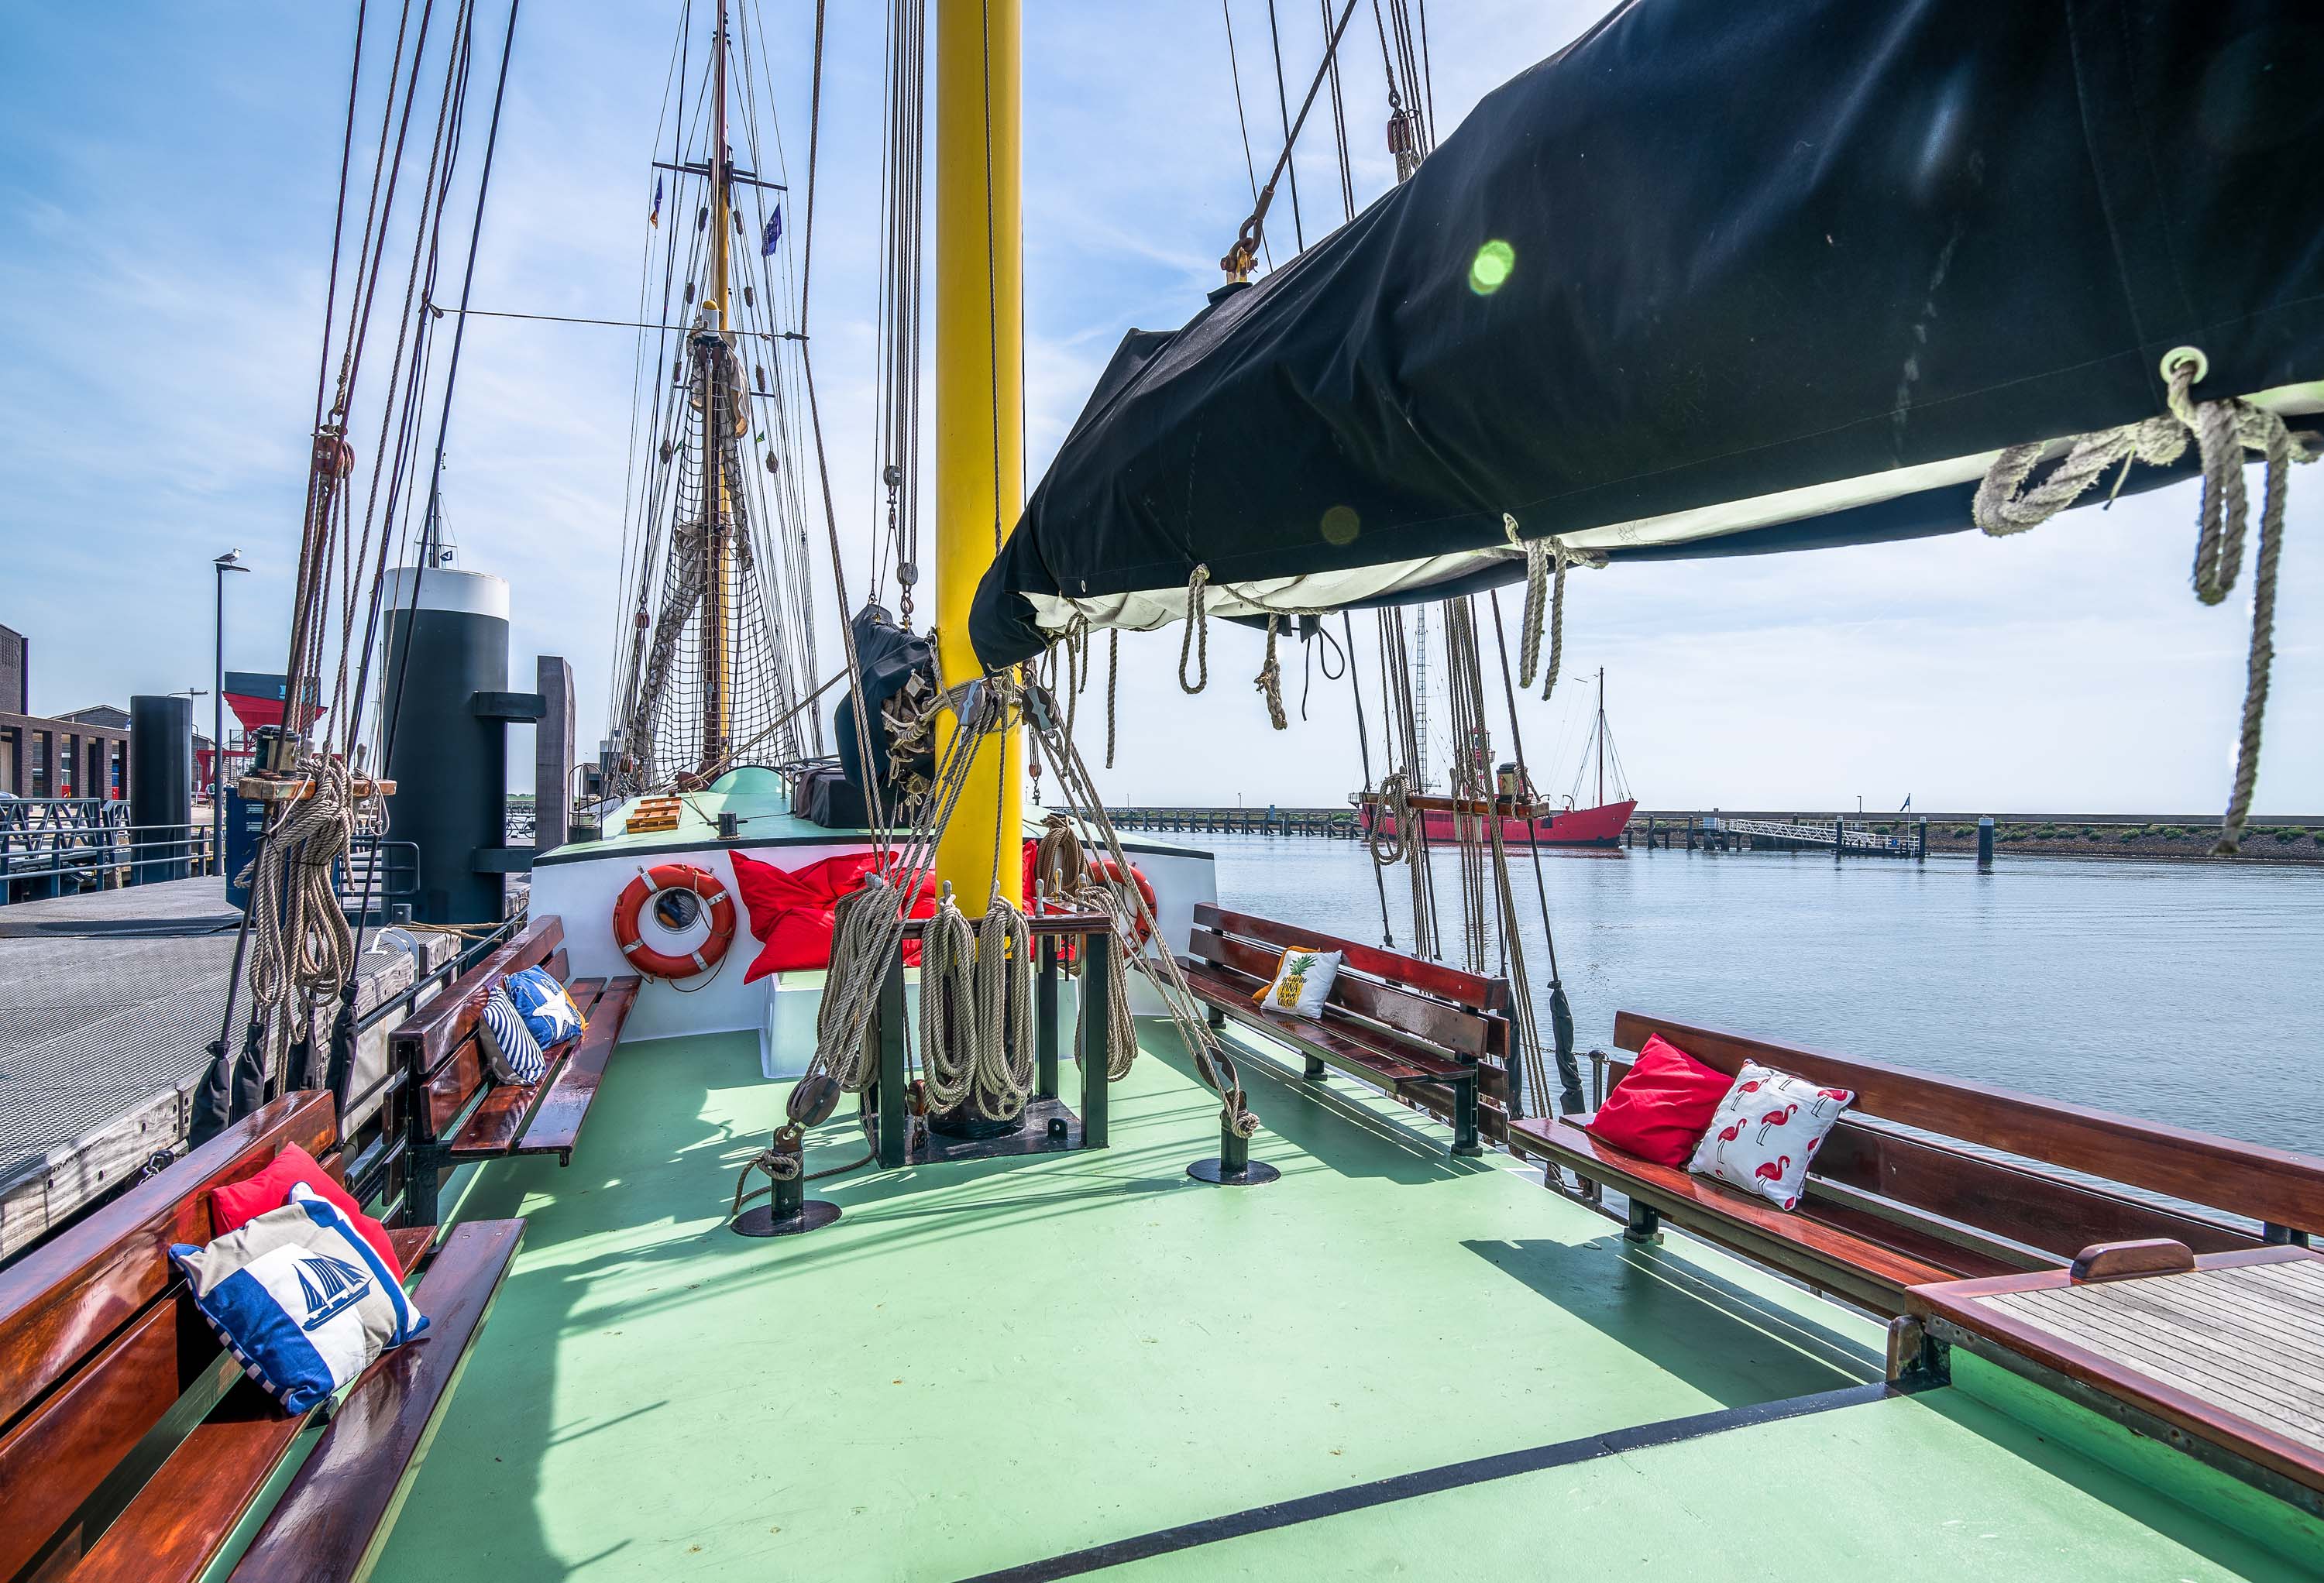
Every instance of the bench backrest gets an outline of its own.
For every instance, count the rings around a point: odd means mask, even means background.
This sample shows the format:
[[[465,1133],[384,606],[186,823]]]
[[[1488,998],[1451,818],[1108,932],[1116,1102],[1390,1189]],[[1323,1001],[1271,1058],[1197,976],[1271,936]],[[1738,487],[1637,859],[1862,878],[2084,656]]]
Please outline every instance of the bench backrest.
[[[337,1138],[335,1106],[327,1091],[301,1090],[268,1104],[0,1273],[0,1578],[13,1578],[42,1551],[154,1426],[207,1376],[223,1391],[240,1373],[191,1302],[167,1254],[171,1243],[203,1244],[213,1238],[210,1189],[254,1176],[285,1144],[296,1143],[328,1164]]]
[[[390,1034],[390,1059],[410,1075],[405,1097],[422,1137],[436,1139],[492,1080],[477,1040],[480,992],[495,979],[543,963],[562,982],[570,977],[559,916],[549,915],[534,918],[515,937],[489,953]]]
[[[1274,920],[1199,903],[1194,908],[1188,955],[1264,981],[1272,980],[1286,949],[1301,946],[1342,953],[1344,961],[1326,1002],[1327,1008],[1386,1027],[1447,1051],[1500,1061],[1508,1053],[1507,982]]]
[[[1617,1016],[1615,1043],[1621,1050],[1638,1051],[1655,1033],[1708,1065],[1730,1073],[1752,1061],[1857,1093],[1852,1111],[2089,1175],[2308,1232],[2324,1232],[2324,1160],[1994,1087],[1626,1011]],[[2114,1236],[2172,1236],[2206,1252],[2251,1246],[2253,1239],[2234,1228],[1881,1129],[1854,1128],[1836,1132],[1817,1161],[1819,1173],[2054,1250],[2091,1226],[2139,1227]]]

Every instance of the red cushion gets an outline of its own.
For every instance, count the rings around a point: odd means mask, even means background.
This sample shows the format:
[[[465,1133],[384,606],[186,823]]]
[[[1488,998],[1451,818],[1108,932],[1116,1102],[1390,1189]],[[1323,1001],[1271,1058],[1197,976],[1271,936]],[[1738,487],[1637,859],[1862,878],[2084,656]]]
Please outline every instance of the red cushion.
[[[731,854],[738,888],[742,897],[752,934],[763,947],[743,978],[745,984],[779,971],[827,968],[833,940],[833,910],[837,899],[860,888],[877,861],[870,851],[843,854],[788,872],[737,852]],[[936,888],[932,878],[924,879],[909,916],[922,918],[934,916]],[[904,952],[907,965],[918,964],[918,942],[908,942]]]
[[[1633,1065],[1583,1129],[1613,1146],[1638,1158],[1670,1166],[1685,1165],[1733,1082],[1729,1075],[1701,1063],[1656,1035],[1650,1037]]]
[[[351,1195],[302,1147],[287,1144],[266,1168],[253,1177],[211,1190],[215,1234],[222,1236],[237,1229],[258,1216],[287,1206],[293,1184],[303,1183],[320,1197],[341,1210],[400,1280],[403,1275],[386,1229],[376,1219],[364,1213]]]

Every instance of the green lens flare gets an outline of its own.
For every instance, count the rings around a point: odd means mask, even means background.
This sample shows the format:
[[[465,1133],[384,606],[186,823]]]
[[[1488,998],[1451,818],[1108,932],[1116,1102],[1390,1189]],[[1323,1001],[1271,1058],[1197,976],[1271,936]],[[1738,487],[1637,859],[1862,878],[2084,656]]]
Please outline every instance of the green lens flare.
[[[1487,242],[1477,252],[1470,270],[1469,283],[1471,290],[1481,296],[1490,296],[1507,281],[1514,269],[1516,251],[1508,242],[1497,239]]]
[[[1336,547],[1343,547],[1354,542],[1360,529],[1360,515],[1352,509],[1344,505],[1335,505],[1323,512],[1320,526],[1321,534],[1327,543]]]

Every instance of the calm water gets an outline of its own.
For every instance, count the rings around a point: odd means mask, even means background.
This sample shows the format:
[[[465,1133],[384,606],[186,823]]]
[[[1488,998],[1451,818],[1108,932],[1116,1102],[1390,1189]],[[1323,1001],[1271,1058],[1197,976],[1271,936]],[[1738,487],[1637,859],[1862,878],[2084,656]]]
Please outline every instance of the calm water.
[[[1965,859],[1834,861],[1829,854],[1702,854],[1641,851],[1542,854],[1553,925],[1582,1048],[1610,1048],[1614,1012],[1637,1009],[1945,1073],[2315,1154],[2324,1148],[2324,870],[2006,857],[1984,875]],[[1369,857],[1353,842],[1221,836],[1194,838],[1215,852],[1222,904],[1364,940],[1379,940],[1379,907]],[[1547,981],[1531,864],[1513,852],[1528,965],[1537,987]],[[1457,869],[1452,853],[1437,854],[1438,904],[1458,955]],[[1408,946],[1408,878],[1390,870],[1388,903],[1398,943]]]

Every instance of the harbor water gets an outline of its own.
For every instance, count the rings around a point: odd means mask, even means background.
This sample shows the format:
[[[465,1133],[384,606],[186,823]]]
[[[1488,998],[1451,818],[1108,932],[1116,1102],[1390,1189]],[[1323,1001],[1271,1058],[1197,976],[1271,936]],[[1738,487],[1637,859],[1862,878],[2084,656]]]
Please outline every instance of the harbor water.
[[[1577,1047],[1610,1049],[1615,1012],[1628,1008],[2004,1087],[2308,1153],[2324,1152],[2324,871],[2251,864],[2008,858],[1986,873],[1964,858],[1835,860],[1831,854],[1543,851],[1540,861],[1562,973],[1577,1017]],[[1381,905],[1367,851],[1348,842],[1227,836],[1194,838],[1215,853],[1222,905],[1377,943]],[[1530,856],[1511,852],[1528,975],[1540,992],[1549,971]],[[1458,856],[1439,851],[1434,876],[1447,961],[1461,961]],[[1397,944],[1409,947],[1409,879],[1401,867],[1386,872],[1388,912]]]

